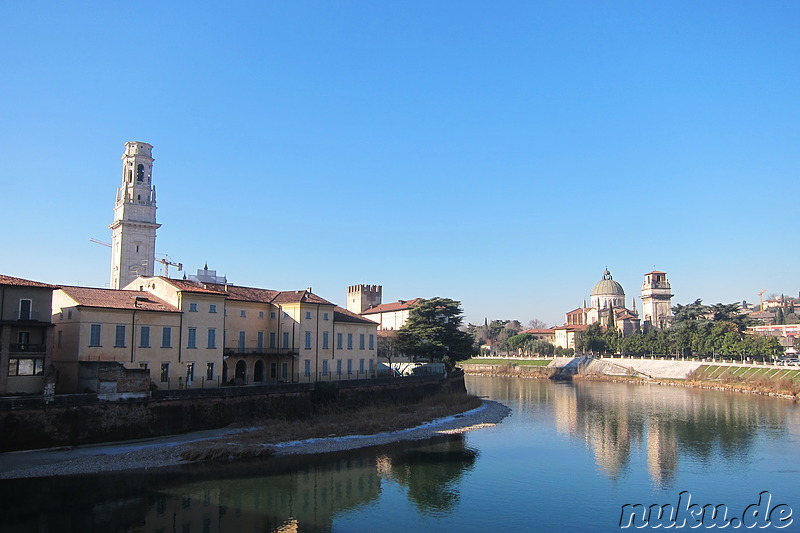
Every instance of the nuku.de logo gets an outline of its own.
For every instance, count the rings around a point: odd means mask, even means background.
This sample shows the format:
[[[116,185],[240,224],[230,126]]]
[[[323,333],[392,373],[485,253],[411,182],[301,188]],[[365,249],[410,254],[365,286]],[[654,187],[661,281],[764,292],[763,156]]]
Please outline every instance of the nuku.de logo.
[[[687,491],[681,491],[678,496],[678,504],[655,504],[647,506],[640,504],[626,504],[622,506],[619,524],[620,529],[635,528],[724,528],[729,526],[734,529],[739,528],[762,528],[773,527],[779,529],[786,528],[792,524],[792,508],[784,503],[772,505],[772,496],[769,491],[760,491],[758,502],[747,506],[739,516],[734,515],[725,504],[703,504],[691,503],[691,494]]]

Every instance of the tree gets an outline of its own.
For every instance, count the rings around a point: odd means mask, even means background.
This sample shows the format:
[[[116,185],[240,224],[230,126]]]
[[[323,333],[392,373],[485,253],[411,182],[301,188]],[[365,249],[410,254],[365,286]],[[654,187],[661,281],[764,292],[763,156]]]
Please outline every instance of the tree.
[[[534,318],[535,319],[531,319],[528,323],[528,328],[531,329],[543,329],[547,328],[547,323],[541,320]]]
[[[456,362],[469,358],[478,353],[470,333],[460,330],[463,318],[463,313],[459,302],[451,299],[437,297],[421,301],[411,308],[407,322],[397,332],[397,344],[400,351],[416,360],[423,359],[443,362],[452,368]]]

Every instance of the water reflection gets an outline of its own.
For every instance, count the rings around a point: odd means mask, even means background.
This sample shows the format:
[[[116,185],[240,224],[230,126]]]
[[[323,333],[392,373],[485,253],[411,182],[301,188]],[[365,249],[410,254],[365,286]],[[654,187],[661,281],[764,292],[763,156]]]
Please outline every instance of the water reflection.
[[[403,487],[409,499],[422,511],[448,511],[457,503],[459,478],[475,463],[477,452],[466,448],[463,436],[449,436],[410,448],[398,446],[326,457],[275,458],[241,464],[175,469],[155,475],[136,474],[109,476],[91,476],[68,479],[8,481],[4,488],[9,496],[3,503],[3,523],[13,529],[49,532],[67,531],[172,532],[193,533],[244,531],[293,532],[331,532],[334,516],[376,501],[380,494],[382,482],[389,480]],[[31,497],[34,493],[41,504],[31,509]]]
[[[786,431],[786,405],[774,399],[675,387],[587,382],[555,384],[546,381],[494,378],[490,380],[471,378],[470,390],[478,394],[509,402],[521,413],[535,409],[544,409],[551,414],[558,432],[586,441],[603,473],[614,481],[630,469],[632,455],[641,452],[645,453],[649,476],[656,487],[670,485],[677,471],[681,458],[706,462],[719,458],[734,462],[749,455],[760,433],[772,439],[780,438]]]

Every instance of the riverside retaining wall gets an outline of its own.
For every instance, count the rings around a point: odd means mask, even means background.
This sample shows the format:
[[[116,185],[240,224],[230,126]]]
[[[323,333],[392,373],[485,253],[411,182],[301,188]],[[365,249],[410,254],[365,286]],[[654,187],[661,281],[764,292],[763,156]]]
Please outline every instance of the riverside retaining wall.
[[[6,451],[146,438],[223,427],[235,422],[244,423],[273,418],[300,418],[309,416],[320,406],[335,404],[346,410],[370,404],[411,403],[439,392],[467,392],[462,375],[444,379],[431,377],[382,379],[324,383],[320,385],[302,384],[271,390],[267,387],[243,387],[216,389],[217,393],[197,390],[172,391],[168,397],[113,402],[85,401],[80,405],[17,405],[0,409],[0,451]]]

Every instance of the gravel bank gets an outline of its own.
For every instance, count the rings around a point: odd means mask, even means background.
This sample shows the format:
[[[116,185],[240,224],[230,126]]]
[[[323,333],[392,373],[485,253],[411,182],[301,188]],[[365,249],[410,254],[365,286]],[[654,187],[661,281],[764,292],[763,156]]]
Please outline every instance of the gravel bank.
[[[219,439],[229,439],[234,443],[237,435],[247,429],[222,429],[158,439],[63,449],[5,453],[0,455],[0,479],[25,478],[74,475],[155,468],[187,463],[181,457],[182,452],[194,443]],[[480,407],[461,414],[445,417],[413,428],[370,435],[357,435],[286,442],[271,446],[277,455],[326,453],[380,445],[401,441],[425,439],[444,434],[460,433],[495,425],[509,414],[510,409],[504,405],[494,401],[484,400]]]

